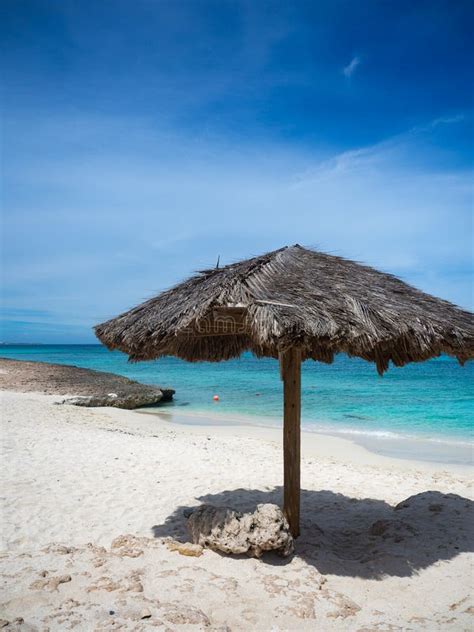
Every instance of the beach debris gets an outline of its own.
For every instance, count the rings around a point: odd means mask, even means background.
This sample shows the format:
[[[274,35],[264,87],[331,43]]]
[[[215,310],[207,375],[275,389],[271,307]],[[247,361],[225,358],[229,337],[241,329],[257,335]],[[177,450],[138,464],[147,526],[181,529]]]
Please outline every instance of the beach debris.
[[[188,542],[184,543],[179,542],[174,540],[169,540],[166,545],[170,551],[176,551],[180,554],[186,556],[193,556],[198,557],[203,554],[203,548],[201,545]]]
[[[345,595],[337,592],[334,596],[334,601],[338,609],[327,614],[327,618],[340,618],[345,619],[349,617],[355,616],[361,610],[361,606]]]
[[[160,616],[170,623],[176,625],[198,625],[205,628],[210,626],[210,621],[206,614],[201,610],[193,606],[188,606],[181,603],[165,603],[167,604],[162,604],[163,612],[160,612]]]
[[[122,592],[143,592],[143,585],[141,581],[141,573],[138,571],[131,571],[126,578],[126,585],[122,588]]]
[[[64,545],[53,543],[41,549],[45,553],[54,553],[62,555],[66,555],[70,554],[75,550],[73,547],[69,547]]]
[[[112,580],[112,578],[105,576],[101,576],[91,585],[86,588],[86,592],[100,591],[104,591],[111,592],[121,589],[121,584],[117,581]]]
[[[111,552],[118,556],[135,558],[143,555],[143,544],[139,537],[128,534],[124,535],[120,535],[113,540],[111,544]]]
[[[193,543],[208,548],[230,554],[246,554],[252,557],[261,557],[264,552],[273,550],[285,558],[294,552],[294,543],[287,520],[278,506],[273,504],[259,504],[253,513],[242,513],[228,507],[217,507],[209,505],[202,505],[187,515],[187,524]]]
[[[141,575],[140,571],[130,571],[125,577],[121,577],[114,579],[109,576],[101,576],[95,580],[95,582],[86,588],[86,592],[103,591],[110,592],[119,591],[122,593],[132,592],[139,593],[143,592],[143,585],[141,579]]]
[[[30,589],[35,590],[39,590],[46,589],[52,591],[57,590],[59,585],[61,584],[70,582],[72,578],[70,575],[65,575],[48,577],[48,571],[44,571],[40,574],[43,579],[39,579],[35,581],[30,585]]]

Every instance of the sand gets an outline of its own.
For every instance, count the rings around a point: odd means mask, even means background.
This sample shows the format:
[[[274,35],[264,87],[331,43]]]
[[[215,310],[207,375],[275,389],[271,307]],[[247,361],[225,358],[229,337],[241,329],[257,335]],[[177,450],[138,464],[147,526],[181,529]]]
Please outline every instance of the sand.
[[[59,398],[45,394],[2,392],[2,537],[0,619],[10,622],[4,630],[207,630],[318,631],[472,630],[474,620],[473,585],[471,472],[466,468],[397,459],[377,455],[349,441],[312,434],[303,435],[302,488],[302,531],[294,556],[286,561],[270,554],[261,559],[227,557],[208,550],[198,557],[184,556],[167,548],[169,539],[187,541],[183,510],[203,502],[229,505],[238,509],[253,509],[258,502],[281,502],[282,460],[280,432],[240,425],[175,424],[170,414],[155,415],[112,409],[84,409],[55,403]]]

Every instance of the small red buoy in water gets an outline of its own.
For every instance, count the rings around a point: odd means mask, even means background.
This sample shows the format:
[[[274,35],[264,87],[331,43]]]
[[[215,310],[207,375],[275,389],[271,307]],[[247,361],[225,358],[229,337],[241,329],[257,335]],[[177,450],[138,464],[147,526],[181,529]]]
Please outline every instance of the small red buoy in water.
[[[214,395],[213,398],[214,401],[219,401],[219,397],[218,395]]]

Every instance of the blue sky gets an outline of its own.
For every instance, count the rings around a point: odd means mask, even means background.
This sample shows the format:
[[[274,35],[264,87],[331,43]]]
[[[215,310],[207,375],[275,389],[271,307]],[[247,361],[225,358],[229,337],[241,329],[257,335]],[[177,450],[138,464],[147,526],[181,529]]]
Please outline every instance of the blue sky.
[[[4,0],[0,7],[2,54],[2,233],[3,341],[36,342],[95,342],[91,327],[220,259],[224,263],[296,242],[352,258],[394,273],[422,289],[472,309],[473,98],[472,75],[474,4],[469,1],[256,1],[59,0]]]

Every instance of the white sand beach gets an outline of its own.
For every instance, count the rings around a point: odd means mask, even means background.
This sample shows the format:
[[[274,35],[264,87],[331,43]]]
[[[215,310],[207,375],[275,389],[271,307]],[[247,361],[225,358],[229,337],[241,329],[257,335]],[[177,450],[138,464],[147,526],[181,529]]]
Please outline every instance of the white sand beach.
[[[260,559],[224,556],[206,549],[200,557],[184,556],[166,546],[170,538],[187,541],[183,509],[205,502],[252,510],[260,502],[280,502],[282,475],[281,435],[277,430],[239,426],[173,425],[162,416],[112,409],[87,409],[54,403],[62,398],[43,394],[2,392],[2,573],[1,617],[7,629],[32,630],[260,630],[352,630],[362,632],[385,630],[471,630],[473,625],[472,578],[472,499],[469,469],[381,457],[342,439],[304,433],[302,471],[302,531],[293,557],[284,560],[271,553]]]

